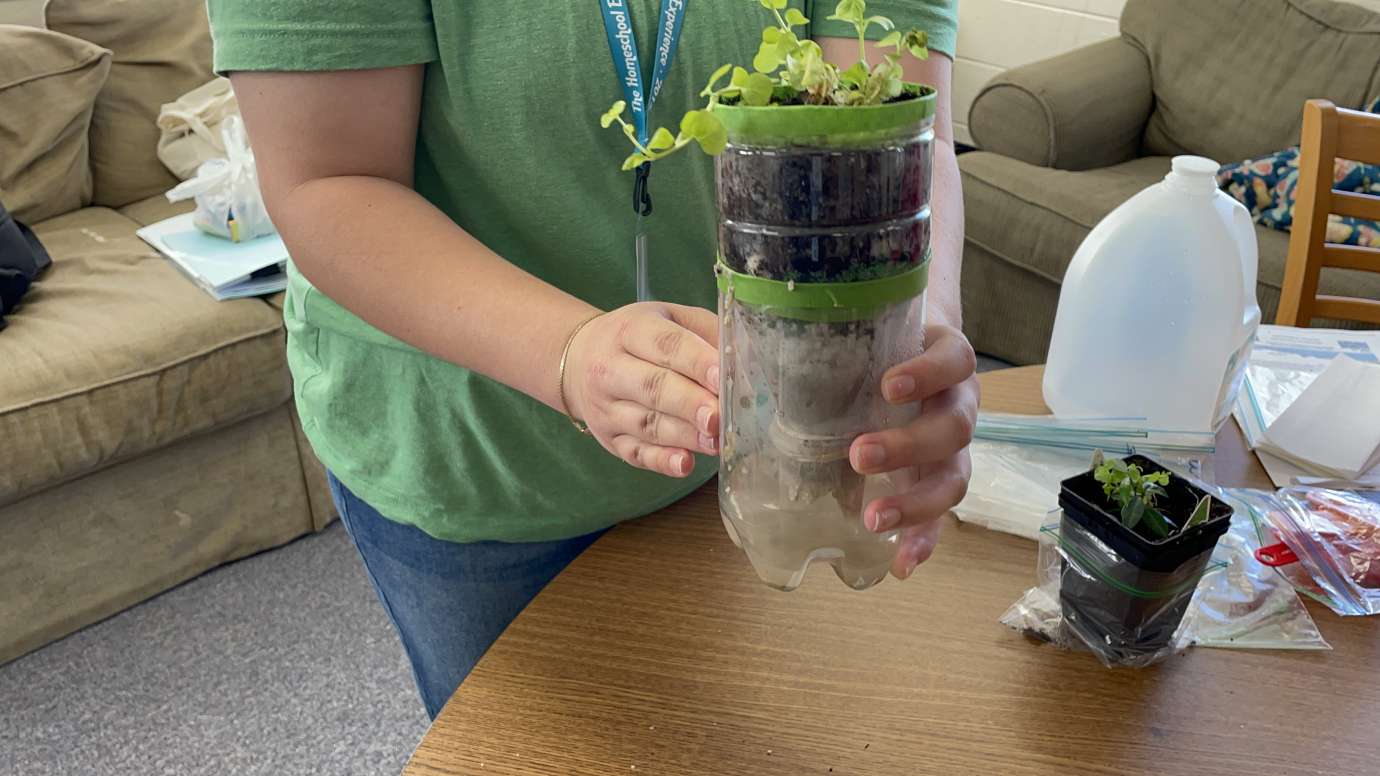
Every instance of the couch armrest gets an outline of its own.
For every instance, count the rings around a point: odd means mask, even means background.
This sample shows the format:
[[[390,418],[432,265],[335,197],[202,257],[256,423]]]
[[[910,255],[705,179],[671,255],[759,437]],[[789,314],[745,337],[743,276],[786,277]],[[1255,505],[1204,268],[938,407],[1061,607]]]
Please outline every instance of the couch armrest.
[[[1142,51],[1119,37],[1093,44],[1065,54],[1006,71],[985,85],[971,105],[968,125],[977,147],[1040,166],[1071,170],[1098,168],[1124,162],[1139,156],[1141,138],[1154,104],[1149,60]]]

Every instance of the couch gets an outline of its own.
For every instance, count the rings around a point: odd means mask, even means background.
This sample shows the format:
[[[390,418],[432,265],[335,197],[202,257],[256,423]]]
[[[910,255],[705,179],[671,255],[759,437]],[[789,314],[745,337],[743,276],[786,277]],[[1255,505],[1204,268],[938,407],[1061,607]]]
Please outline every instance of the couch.
[[[281,316],[272,299],[215,302],[134,235],[138,227],[187,210],[190,204],[170,205],[162,194],[178,181],[156,159],[158,108],[211,78],[211,43],[202,0],[55,0],[33,3],[28,26],[0,26],[0,201],[34,229],[54,261],[0,331],[0,663],[4,663],[217,566],[321,529],[334,517],[322,469],[309,450],[294,415]]]
[[[959,156],[966,208],[966,236],[962,290],[965,327],[977,351],[1022,364],[1043,362],[1052,330],[1061,280],[1075,250],[1098,221],[1131,195],[1164,177],[1175,154],[1200,154],[1224,163],[1262,157],[1298,143],[1304,101],[1318,96],[1358,110],[1380,94],[1380,13],[1332,0],[1127,0],[1121,19],[1119,37],[999,74],[982,89],[970,107],[969,127],[978,150]],[[1258,226],[1259,258],[1258,298],[1264,321],[1272,321],[1278,304],[1289,234]],[[1339,270],[1324,270],[1321,292],[1380,298],[1380,276]],[[1316,320],[1315,325],[1345,325]]]

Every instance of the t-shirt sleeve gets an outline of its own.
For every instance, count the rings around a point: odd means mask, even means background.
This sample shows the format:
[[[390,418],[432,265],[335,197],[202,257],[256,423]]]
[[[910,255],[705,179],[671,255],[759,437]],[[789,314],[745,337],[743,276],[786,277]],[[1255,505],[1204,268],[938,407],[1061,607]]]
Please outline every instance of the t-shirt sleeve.
[[[896,28],[903,31],[916,28],[926,31],[930,49],[953,57],[956,49],[958,23],[957,16],[957,0],[868,0],[866,7],[867,16],[880,15],[891,19]],[[813,0],[811,27],[813,35],[825,37],[856,37],[856,30],[850,23],[828,20],[836,4],[833,0]],[[887,33],[878,26],[873,24],[868,31],[868,38],[878,39]]]
[[[207,0],[214,48],[214,69],[219,73],[240,70],[302,71],[368,69],[419,64],[433,61],[439,56],[429,0]]]

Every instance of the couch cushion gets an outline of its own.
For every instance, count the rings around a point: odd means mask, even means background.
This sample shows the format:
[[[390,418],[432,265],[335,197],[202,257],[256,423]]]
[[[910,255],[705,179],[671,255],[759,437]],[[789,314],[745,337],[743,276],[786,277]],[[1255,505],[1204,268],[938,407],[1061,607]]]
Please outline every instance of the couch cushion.
[[[109,81],[98,98],[91,131],[91,160],[94,177],[94,204],[117,208],[167,190],[179,182],[155,156],[160,133],[155,124],[160,107],[211,79],[211,43],[204,0],[50,0],[47,19],[49,27],[110,49],[114,54]]]
[[[1039,167],[987,152],[971,152],[959,157],[965,199],[966,239],[1001,259],[1059,284],[1073,255],[1092,227],[1111,210],[1137,192],[1163,178],[1171,165],[1168,157],[1147,157],[1107,168],[1074,172]],[[1256,231],[1259,248],[1259,279],[1257,292],[1263,320],[1272,322],[1278,303],[1290,234],[1257,226]],[[1325,269],[1320,281],[1321,292],[1380,299],[1380,274]],[[998,306],[1019,303],[1018,299],[992,300]],[[1348,325],[1343,323],[1318,321],[1317,325]]]
[[[45,13],[48,0],[0,0],[0,24],[9,25],[20,25],[38,28],[46,28],[46,18]]]
[[[118,209],[119,213],[132,220],[141,226],[145,226],[162,220],[193,211],[196,203],[190,199],[177,202],[169,202],[163,194],[158,194],[135,202]]]
[[[1121,32],[1150,58],[1156,105],[1143,137],[1146,153],[1158,155],[1201,154],[1223,162],[1261,156],[1298,143],[1303,103],[1309,98],[1326,98],[1340,106],[1358,109],[1380,92],[1380,13],[1332,0],[1128,0],[1121,18]]]
[[[0,335],[0,359],[5,375],[0,388],[0,507],[37,490],[279,406],[291,396],[279,314],[257,299],[215,302],[134,235],[135,223],[105,208],[88,208],[37,224],[35,230],[55,261]]]
[[[0,25],[0,200],[20,221],[37,221],[80,208],[89,202],[93,191],[88,152],[88,135],[94,102],[110,71],[110,52],[88,42],[62,34],[24,26]]]

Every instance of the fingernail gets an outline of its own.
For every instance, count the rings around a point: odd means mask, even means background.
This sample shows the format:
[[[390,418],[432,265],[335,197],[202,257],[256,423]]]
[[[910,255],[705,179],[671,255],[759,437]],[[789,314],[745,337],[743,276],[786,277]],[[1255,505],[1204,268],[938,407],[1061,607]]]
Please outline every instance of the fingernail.
[[[908,561],[905,572],[905,577],[909,578],[913,573],[919,564],[918,559],[913,559]]]
[[[713,366],[708,370],[707,377],[707,382],[717,390],[720,379],[720,368],[717,366]]]
[[[888,401],[900,401],[911,397],[917,388],[914,378],[907,376],[898,376],[886,380],[883,386],[883,393]]]
[[[673,456],[671,462],[673,471],[679,474],[683,474],[688,472],[688,456],[682,453]]]
[[[711,418],[713,410],[707,406],[702,406],[697,412],[697,425],[699,430],[703,433],[708,434],[712,432],[710,425]]]
[[[705,434],[700,434],[698,439],[701,449],[711,453],[717,453],[717,441],[712,437]]]
[[[885,509],[874,511],[872,524],[869,529],[875,532],[884,532],[891,529],[896,526],[900,519],[900,513],[898,509],[894,508],[889,508]]]
[[[886,456],[884,448],[877,444],[866,444],[858,447],[855,457],[854,468],[858,470],[871,469],[881,466],[885,462]]]

